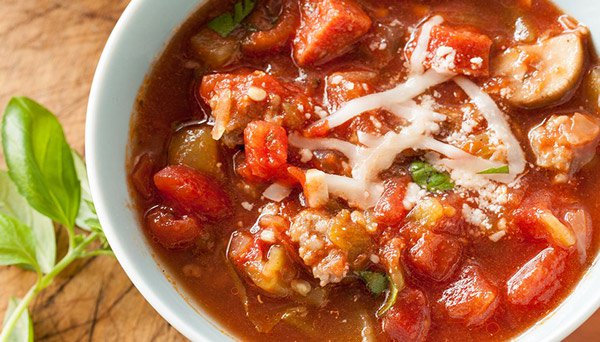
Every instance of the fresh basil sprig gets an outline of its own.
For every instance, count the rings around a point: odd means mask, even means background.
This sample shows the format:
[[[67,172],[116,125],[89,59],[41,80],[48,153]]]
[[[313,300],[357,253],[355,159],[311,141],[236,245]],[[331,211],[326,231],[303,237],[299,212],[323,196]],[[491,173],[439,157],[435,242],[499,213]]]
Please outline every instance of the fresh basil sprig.
[[[24,312],[19,318],[16,323],[13,333],[10,337],[9,341],[13,342],[33,342],[34,340],[33,324],[31,319],[28,313]],[[9,303],[7,309],[5,319],[3,323],[3,328],[6,326],[8,319],[14,311],[18,306],[20,301],[17,298],[13,297],[9,299]]]
[[[11,298],[0,334],[0,342],[13,341],[32,341],[34,336],[27,308],[39,293],[51,284],[56,276],[76,259],[99,255],[113,255],[102,231],[89,190],[85,165],[83,161],[67,144],[62,127],[54,115],[35,101],[24,97],[12,98],[5,111],[1,126],[2,146],[8,171],[0,171],[0,265],[15,265],[36,271],[38,277],[36,282],[22,299]],[[65,227],[69,238],[69,246],[67,252],[60,260],[56,260],[55,223]],[[75,229],[75,224],[88,231],[81,235]],[[96,248],[89,247],[96,241]]]
[[[207,25],[210,28],[221,36],[226,37],[233,32],[252,11],[255,5],[255,0],[242,0],[237,2],[234,6],[233,13],[227,12],[216,17],[209,21]]]
[[[46,109],[34,101],[24,97],[12,98],[5,111],[2,123],[2,130],[3,150],[9,174],[19,191],[33,208],[70,229],[74,227],[79,207],[81,189],[75,169],[71,150],[65,139],[62,128],[55,116]]]

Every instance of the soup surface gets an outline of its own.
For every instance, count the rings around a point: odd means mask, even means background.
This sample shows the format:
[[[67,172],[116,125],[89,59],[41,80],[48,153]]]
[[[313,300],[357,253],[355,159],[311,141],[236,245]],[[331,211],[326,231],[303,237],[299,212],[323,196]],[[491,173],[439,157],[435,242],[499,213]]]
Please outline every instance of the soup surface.
[[[132,121],[128,166],[129,184],[142,225],[160,258],[176,276],[175,281],[231,333],[243,340],[419,341],[430,340],[502,340],[519,334],[554,309],[569,293],[597,254],[598,239],[600,171],[598,158],[600,73],[587,29],[545,0],[450,1],[332,0],[244,0],[238,3],[222,1],[204,7],[181,27],[151,71],[140,93]]]

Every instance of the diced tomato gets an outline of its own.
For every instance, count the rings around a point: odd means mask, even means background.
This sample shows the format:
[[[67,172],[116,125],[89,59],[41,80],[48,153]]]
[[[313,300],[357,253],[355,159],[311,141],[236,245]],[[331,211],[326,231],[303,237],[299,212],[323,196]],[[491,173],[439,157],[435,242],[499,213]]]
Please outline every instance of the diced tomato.
[[[299,11],[297,1],[285,1],[281,14],[276,24],[270,30],[259,31],[251,33],[242,45],[243,51],[250,54],[260,54],[278,52],[283,50],[287,47],[294,35],[299,23]]]
[[[526,233],[530,234],[534,237],[540,238],[542,234],[539,230],[539,223],[536,217],[536,213],[540,210],[551,210],[552,206],[552,193],[544,189],[528,193],[523,199],[518,208],[515,209],[512,214],[514,223],[516,224],[519,229]]]
[[[403,203],[406,192],[406,187],[410,180],[407,176],[403,178],[396,178],[386,181],[383,194],[382,195],[374,208],[374,214],[377,222],[392,226],[400,224],[404,219],[406,217],[407,211]]]
[[[397,300],[395,304],[386,314],[382,320],[382,330],[386,333],[388,337],[394,341],[411,342],[425,341],[431,324],[431,316],[429,304],[425,295],[418,289],[407,288],[398,294]]]
[[[306,115],[313,113],[313,105],[310,99],[299,89],[293,85],[285,83],[272,76],[261,71],[240,70],[235,73],[224,73],[208,75],[203,77],[199,92],[202,99],[210,106],[215,122],[212,134],[214,139],[219,139],[227,133],[225,143],[231,147],[242,143],[242,133],[247,124],[256,120],[264,120],[277,123],[286,127],[297,129],[301,128],[307,120]]]
[[[528,193],[520,204],[519,207],[512,212],[512,221],[515,227],[518,228],[523,236],[535,239],[543,239],[555,246],[559,246],[563,248],[569,248],[576,243],[576,228],[571,226],[564,216],[560,212],[564,212],[565,206],[571,206],[572,202],[572,198],[568,192],[562,192],[560,197],[545,188]]]
[[[452,275],[459,263],[462,253],[462,245],[458,242],[456,238],[428,232],[426,232],[419,238],[414,246],[409,250],[408,254],[410,262],[417,273],[430,278],[436,281],[443,281]]]
[[[204,216],[211,219],[217,219],[225,217],[231,213],[232,207],[229,197],[222,189],[215,180],[192,168],[180,165],[166,167],[154,175],[154,183],[164,198],[172,202],[175,207],[182,210],[187,214]]]
[[[317,150],[313,152],[313,156],[310,162],[311,166],[326,173],[350,176],[350,170],[347,157],[340,152],[333,150]]]
[[[246,232],[235,232],[231,239],[231,243],[229,249],[229,256],[233,263],[239,267],[249,261],[258,260],[262,260],[266,253],[270,245],[259,238],[259,235],[252,235]]]
[[[301,22],[294,41],[294,57],[297,63],[301,66],[324,63],[349,51],[352,45],[358,41],[371,27],[371,19],[354,0],[303,0],[301,10]]]
[[[444,306],[449,316],[454,319],[458,319],[463,321],[468,325],[478,325],[482,323],[490,317],[498,305],[499,301],[497,287],[487,280],[477,264],[469,264],[463,268],[457,281],[450,285],[443,293],[440,301]]]
[[[158,207],[149,213],[146,218],[147,227],[154,238],[164,247],[170,249],[179,249],[189,247],[203,232],[201,225],[195,218],[185,215],[178,218],[169,208],[163,207]]]
[[[560,278],[565,267],[566,252],[550,247],[549,247],[543,250],[519,269],[507,282],[507,297],[510,303],[521,305],[533,305],[543,303],[547,303],[561,286]]]
[[[437,70],[448,70],[457,73],[477,77],[489,75],[489,63],[492,40],[487,36],[480,33],[474,28],[466,27],[434,26],[431,31],[430,36],[430,41],[427,50],[427,55],[423,63],[425,68],[433,68]],[[409,61],[415,48],[420,34],[420,30],[415,32],[406,46],[406,56]]]
[[[256,177],[266,180],[271,179],[281,172],[281,169],[287,164],[287,155],[288,145],[287,134],[284,128],[278,125],[264,121],[254,121],[247,125],[244,131],[244,137],[246,160],[247,166],[251,174]]]
[[[131,172],[131,177],[132,183],[135,188],[143,197],[147,199],[151,198],[154,193],[154,188],[152,184],[152,177],[154,166],[154,159],[150,154],[144,153],[137,157],[132,171]]]
[[[345,103],[353,99],[364,96],[370,93],[374,90],[372,84],[377,77],[377,73],[370,71],[347,71],[343,72],[336,72],[326,76],[325,97],[327,106],[330,112],[333,112],[341,107]]]

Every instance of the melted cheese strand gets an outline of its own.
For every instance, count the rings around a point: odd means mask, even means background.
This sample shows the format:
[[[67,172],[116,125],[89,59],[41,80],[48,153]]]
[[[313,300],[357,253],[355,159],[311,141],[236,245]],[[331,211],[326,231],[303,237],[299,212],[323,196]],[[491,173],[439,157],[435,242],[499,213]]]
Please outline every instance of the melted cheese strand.
[[[434,26],[440,25],[444,20],[441,16],[437,15],[428,20],[422,25],[421,30],[417,42],[410,59],[410,73],[418,75],[424,73],[424,66],[423,64],[427,56],[427,52],[431,38],[431,32]]]
[[[299,134],[295,133],[291,133],[288,137],[288,141],[290,145],[299,148],[308,149],[312,151],[317,150],[335,150],[341,152],[348,158],[351,165],[355,165],[358,154],[364,153],[364,148],[343,140],[332,138],[306,138]]]
[[[452,78],[452,75],[442,74],[430,69],[422,75],[411,76],[403,83],[393,88],[383,92],[368,95],[346,102],[339,110],[327,117],[318,121],[313,125],[322,125],[326,123],[330,129],[341,125],[353,118],[367,111],[381,108],[392,109],[393,106],[407,101],[419,95],[431,87],[445,82]]]
[[[506,148],[510,174],[515,176],[523,172],[525,168],[526,162],[524,153],[518,141],[512,132],[503,112],[498,107],[491,97],[486,93],[476,84],[464,77],[456,77],[454,80],[471,99],[473,103],[477,106],[488,123],[488,127],[494,131],[502,141]]]
[[[413,124],[403,129],[400,133],[390,132],[385,135],[377,146],[368,150],[367,156],[360,156],[357,162],[357,167],[353,168],[352,172],[352,176],[357,179],[366,180],[372,180],[379,176],[380,172],[390,167],[398,154],[407,149],[419,144],[423,137],[424,129],[423,125],[417,125]]]
[[[367,209],[373,207],[377,202],[383,192],[383,184],[379,183],[370,183],[348,177],[331,174],[324,174],[324,180],[327,184],[329,192],[334,195],[345,199],[352,205],[362,209]]]

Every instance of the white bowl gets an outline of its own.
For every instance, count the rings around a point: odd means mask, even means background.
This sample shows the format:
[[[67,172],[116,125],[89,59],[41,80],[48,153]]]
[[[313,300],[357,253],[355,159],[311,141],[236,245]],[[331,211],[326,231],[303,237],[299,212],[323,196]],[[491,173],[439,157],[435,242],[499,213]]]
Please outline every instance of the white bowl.
[[[131,113],[137,93],[152,64],[176,29],[192,12],[207,1],[203,0],[132,0],[113,30],[98,64],[90,94],[86,126],[86,155],[92,193],[100,220],[115,255],[133,283],[150,304],[173,326],[192,341],[225,341],[233,338],[220,330],[217,324],[190,301],[186,300],[166,278],[162,267],[156,263],[151,247],[147,243],[131,208],[125,172],[125,162]],[[597,257],[592,266],[568,298],[553,312],[519,337],[519,341],[558,341],[564,338],[586,320],[600,305],[600,265]],[[600,3],[596,0],[557,0],[557,4],[589,27],[596,36],[600,36]]]

